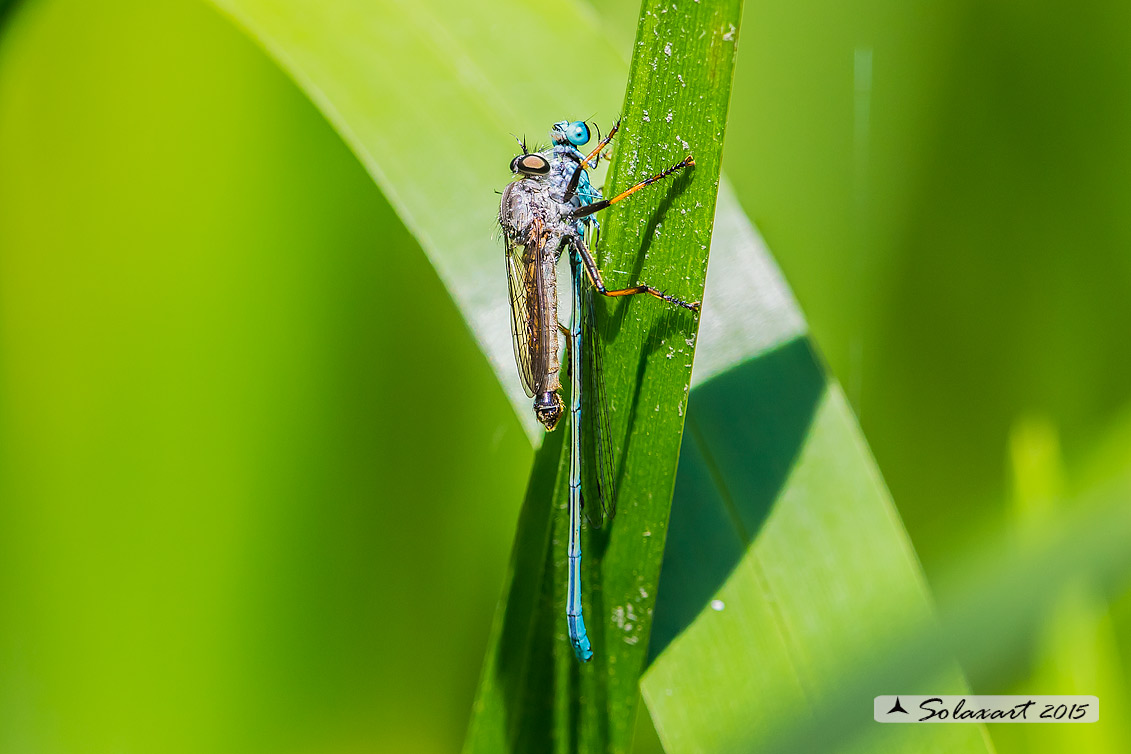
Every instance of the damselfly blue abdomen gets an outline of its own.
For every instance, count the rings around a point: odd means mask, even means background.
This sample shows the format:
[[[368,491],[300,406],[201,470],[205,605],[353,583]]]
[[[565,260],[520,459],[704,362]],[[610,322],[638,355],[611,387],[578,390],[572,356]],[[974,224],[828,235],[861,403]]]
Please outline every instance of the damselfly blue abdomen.
[[[583,478],[592,477],[599,501],[589,509],[611,513],[614,505],[606,406],[593,325],[593,293],[616,297],[645,293],[695,312],[699,302],[688,303],[642,283],[625,289],[607,289],[587,242],[598,223],[591,215],[694,163],[691,156],[608,200],[590,183],[587,170],[596,165],[620,125],[615,125],[588,156],[577,149],[591,140],[589,126],[581,121],[562,121],[552,126],[550,149],[530,152],[524,143],[522,153],[511,160],[511,171],[518,177],[503,190],[499,219],[504,236],[511,305],[512,334],[517,365],[526,394],[534,399],[534,413],[547,430],[554,430],[564,409],[561,393],[556,267],[563,250],[568,248],[572,287],[568,350],[571,400],[567,617],[568,634],[577,659],[587,662],[593,654],[582,616],[580,538]],[[601,520],[591,512],[590,520]]]

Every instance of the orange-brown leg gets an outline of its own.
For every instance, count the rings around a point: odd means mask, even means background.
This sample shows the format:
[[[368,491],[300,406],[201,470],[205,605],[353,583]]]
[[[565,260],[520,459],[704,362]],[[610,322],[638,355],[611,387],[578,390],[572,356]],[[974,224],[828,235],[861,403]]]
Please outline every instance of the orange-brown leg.
[[[700,311],[700,302],[686,302],[646,284],[639,284],[629,288],[610,290],[605,286],[600,272],[589,250],[580,238],[573,237],[570,242],[585,267],[586,273],[594,287],[600,294],[610,297],[618,297],[642,294],[647,294],[695,312]]]
[[[582,167],[587,168],[592,168],[590,162],[593,161],[610,142],[619,129],[620,122],[618,119],[614,124],[609,132],[604,138],[600,140],[596,147],[581,162]]]
[[[653,176],[642,181],[610,199],[598,201],[575,210],[568,216],[572,219],[579,219],[590,215],[623,200],[637,191],[682,169],[694,166],[694,159],[689,155],[679,163]]]

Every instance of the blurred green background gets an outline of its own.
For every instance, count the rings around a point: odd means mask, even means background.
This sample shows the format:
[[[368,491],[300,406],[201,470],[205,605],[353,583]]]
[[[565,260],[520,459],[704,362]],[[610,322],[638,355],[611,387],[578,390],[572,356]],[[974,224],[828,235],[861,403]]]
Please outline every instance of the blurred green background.
[[[191,0],[20,0],[0,8],[0,752],[223,751],[452,751],[460,744],[533,453],[502,391],[425,256],[339,136],[274,62],[209,5]],[[1131,298],[1131,7],[1125,3],[1040,4],[865,0],[855,3],[746,4],[724,167],[791,284],[832,373],[842,381],[931,581],[994,532],[1019,530],[1046,505],[1096,480],[1128,472]],[[1127,700],[1124,669],[1131,652],[1131,599],[1119,585],[1083,585],[1019,639],[1025,651],[991,668],[965,668],[979,693],[1053,693],[1092,666],[1105,698]],[[635,32],[637,4],[620,0],[593,6],[626,58]],[[999,752],[1065,750],[1081,741],[1030,741],[1022,725],[992,729]],[[1126,751],[1127,729],[1115,729],[1088,750]]]

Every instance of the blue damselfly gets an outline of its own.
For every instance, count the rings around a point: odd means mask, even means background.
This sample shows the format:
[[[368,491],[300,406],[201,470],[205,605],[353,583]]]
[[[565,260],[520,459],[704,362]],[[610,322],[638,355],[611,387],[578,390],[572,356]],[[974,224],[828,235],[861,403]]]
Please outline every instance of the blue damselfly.
[[[684,301],[643,283],[624,289],[607,289],[590,249],[597,225],[593,214],[678,171],[694,165],[692,156],[606,200],[600,190],[590,184],[587,170],[595,166],[618,129],[618,122],[587,156],[577,148],[590,142],[590,127],[582,121],[556,123],[551,131],[552,147],[532,152],[522,143],[522,153],[511,160],[511,172],[518,177],[503,190],[499,218],[505,243],[514,349],[520,376],[527,395],[534,398],[534,414],[548,431],[555,428],[565,407],[560,394],[560,353],[556,265],[564,249],[568,249],[572,286],[568,349],[571,405],[567,609],[568,635],[578,660],[587,661],[593,654],[582,616],[580,531],[584,483],[588,491],[587,517],[596,525],[613,512],[614,497],[606,404],[594,328],[593,294],[615,297],[644,293],[696,312],[700,303]]]

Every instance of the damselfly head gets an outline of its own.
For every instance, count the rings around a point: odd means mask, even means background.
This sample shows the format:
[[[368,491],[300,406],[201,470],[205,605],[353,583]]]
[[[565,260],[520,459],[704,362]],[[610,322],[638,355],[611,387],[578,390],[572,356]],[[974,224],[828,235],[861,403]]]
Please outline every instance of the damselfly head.
[[[567,143],[577,146],[585,145],[591,139],[589,126],[583,121],[570,122],[562,121],[554,124],[551,130],[551,137],[555,144],[563,145]]]
[[[550,164],[548,160],[540,154],[534,153],[528,153],[517,156],[513,159],[510,166],[512,173],[517,174],[522,174],[528,176],[538,176],[550,174]]]
[[[550,431],[554,430],[564,410],[564,405],[559,393],[546,391],[540,394],[534,399],[534,411],[538,420]]]

